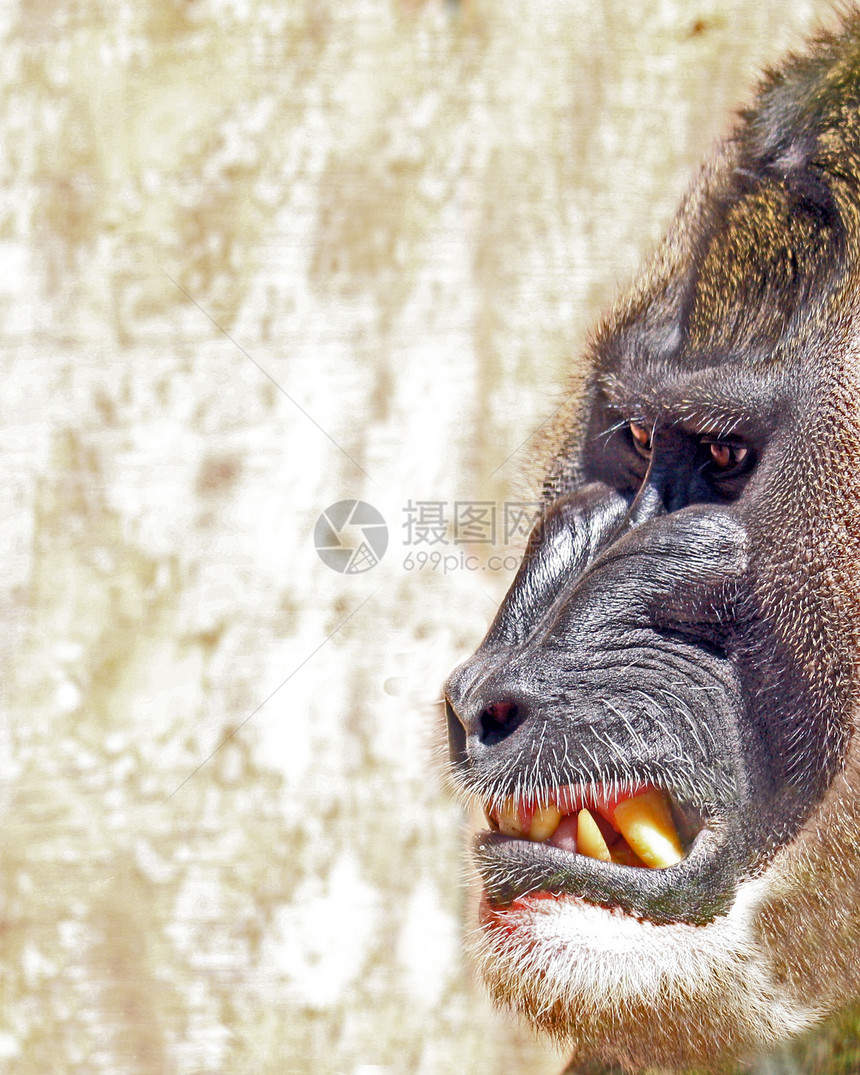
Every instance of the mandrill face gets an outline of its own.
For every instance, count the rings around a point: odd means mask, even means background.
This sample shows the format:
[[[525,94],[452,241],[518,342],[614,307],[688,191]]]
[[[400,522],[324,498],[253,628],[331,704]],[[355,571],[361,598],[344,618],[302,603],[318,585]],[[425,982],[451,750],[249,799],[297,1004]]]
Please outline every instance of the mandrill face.
[[[492,995],[571,1047],[573,1065],[616,1064],[633,1073],[654,1067],[707,1069],[778,1046],[860,998],[860,775],[856,739],[860,578],[860,22],[768,78],[751,110],[695,184],[655,262],[594,335],[589,378],[576,428],[558,431],[563,446],[546,477],[544,514],[530,540],[521,568],[483,644],[446,684],[452,774],[461,791],[483,804],[488,822],[471,849],[481,888],[474,956]]]

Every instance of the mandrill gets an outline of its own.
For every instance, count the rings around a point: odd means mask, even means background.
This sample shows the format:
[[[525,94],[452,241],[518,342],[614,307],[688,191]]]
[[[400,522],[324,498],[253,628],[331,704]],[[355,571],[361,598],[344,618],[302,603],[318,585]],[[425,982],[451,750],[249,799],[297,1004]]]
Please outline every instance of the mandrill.
[[[589,347],[587,379],[575,421],[558,431],[559,450],[545,475],[543,511],[511,588],[479,650],[452,674],[445,688],[452,773],[458,790],[483,804],[488,826],[475,837],[471,855],[481,884],[474,958],[492,996],[555,1038],[573,1056],[568,1072],[860,1071],[853,1005],[860,1005],[860,408],[860,15],[765,78],[751,107],[701,171],[650,265],[595,331]]]

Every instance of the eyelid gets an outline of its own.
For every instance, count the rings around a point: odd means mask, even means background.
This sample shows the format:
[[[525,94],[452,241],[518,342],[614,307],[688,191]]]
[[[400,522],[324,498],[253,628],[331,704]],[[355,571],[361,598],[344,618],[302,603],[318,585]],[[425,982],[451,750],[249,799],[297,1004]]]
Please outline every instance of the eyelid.
[[[749,451],[749,445],[740,440],[726,437],[708,436],[699,437],[699,443],[704,447],[709,448],[713,446],[718,446],[725,447],[731,450],[745,453]]]

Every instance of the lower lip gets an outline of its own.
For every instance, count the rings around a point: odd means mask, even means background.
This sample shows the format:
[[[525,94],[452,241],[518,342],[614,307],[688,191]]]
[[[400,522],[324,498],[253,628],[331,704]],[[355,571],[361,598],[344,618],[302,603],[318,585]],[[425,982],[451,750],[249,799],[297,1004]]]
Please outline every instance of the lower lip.
[[[648,920],[655,924],[678,922],[701,926],[727,911],[734,899],[738,880],[737,865],[726,847],[726,836],[704,828],[697,837],[687,857],[675,866],[653,870],[605,863],[544,844],[533,843],[485,831],[476,835],[474,849],[478,871],[484,883],[483,902],[503,920],[512,908],[535,907],[534,901],[571,899]],[[486,921],[499,922],[498,917]]]

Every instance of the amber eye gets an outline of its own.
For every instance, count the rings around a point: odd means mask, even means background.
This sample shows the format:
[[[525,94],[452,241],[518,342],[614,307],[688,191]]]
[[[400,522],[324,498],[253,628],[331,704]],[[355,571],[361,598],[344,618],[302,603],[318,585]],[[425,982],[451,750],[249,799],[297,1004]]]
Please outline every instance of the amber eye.
[[[712,463],[719,471],[728,471],[734,469],[742,464],[750,453],[748,448],[723,442],[713,442],[707,445]]]
[[[649,456],[651,451],[651,434],[647,428],[636,422],[629,422],[629,429],[636,449],[640,455]]]

